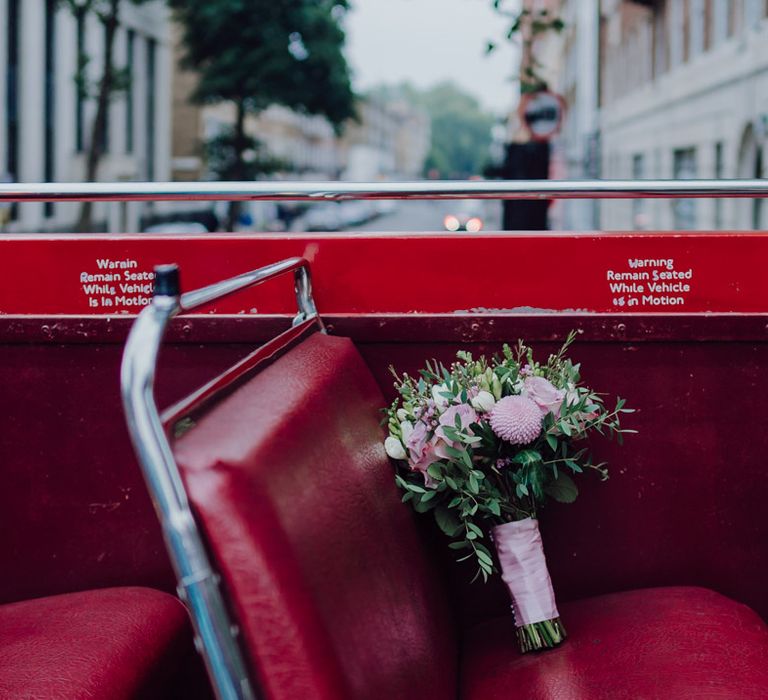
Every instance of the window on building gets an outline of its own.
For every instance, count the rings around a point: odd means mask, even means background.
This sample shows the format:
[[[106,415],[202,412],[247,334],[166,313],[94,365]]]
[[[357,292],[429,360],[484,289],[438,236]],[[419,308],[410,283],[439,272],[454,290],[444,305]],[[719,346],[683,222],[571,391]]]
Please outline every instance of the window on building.
[[[747,29],[755,28],[760,22],[764,15],[765,9],[765,0],[744,0],[744,17],[746,30]]]
[[[146,81],[146,122],[145,126],[146,138],[146,170],[147,180],[152,181],[155,177],[155,132],[156,110],[156,41],[148,38],[147,42]]]
[[[632,199],[632,225],[634,229],[644,230],[648,228],[648,223],[646,209],[646,200],[642,199]],[[636,154],[632,156],[632,176],[633,180],[641,180],[646,179],[646,160],[644,154]]]
[[[126,92],[126,136],[125,149],[126,153],[133,153],[134,147],[134,110],[135,106],[134,89],[134,72],[135,50],[135,30],[128,30],[127,35],[126,58],[126,69],[128,81]]]
[[[727,0],[723,3],[728,7],[728,36],[735,36],[740,29],[743,22],[743,0]]]
[[[694,58],[703,52],[705,47],[705,0],[689,0],[688,10],[689,12],[688,20],[689,34],[689,50],[688,54],[689,58]]]
[[[673,176],[675,180],[693,179],[697,177],[696,148],[691,148],[673,150]],[[672,202],[674,228],[686,230],[695,229],[696,225],[696,199],[679,199]]]
[[[108,100],[106,107],[102,123],[98,135],[99,146],[101,153],[108,153],[110,149],[110,104]],[[106,55],[107,48],[107,38],[108,30],[106,25],[103,25],[103,50]]]
[[[84,132],[85,128],[84,117],[86,93],[86,87],[84,83],[85,78],[86,62],[85,46],[86,38],[86,18],[84,12],[79,12],[76,17],[77,75],[77,79],[75,83],[76,96],[75,97],[75,147],[78,152],[83,152],[85,143]]]
[[[711,5],[711,21],[712,27],[711,31],[712,45],[716,46],[724,41],[729,36],[729,7],[730,3],[722,0],[712,0]]]
[[[21,0],[7,0],[6,73],[6,93],[5,97],[6,117],[6,149],[5,168],[6,174],[3,179],[17,180],[19,176],[19,87],[18,83],[20,54],[19,45]],[[17,205],[12,205],[10,215],[12,219],[17,217]]]
[[[678,0],[668,4],[668,9],[669,33],[668,37],[669,43],[669,68],[673,69],[684,61],[684,41],[685,37],[684,14],[684,6],[682,0]]]
[[[724,150],[722,141],[715,144],[714,163],[714,179],[722,179],[724,176]],[[714,226],[717,231],[723,228],[723,200],[720,198],[714,198]]]
[[[45,11],[44,48],[45,75],[44,80],[44,180],[52,183],[55,179],[55,103],[56,98],[55,85],[56,31],[55,33],[56,15],[58,0],[46,0]],[[44,207],[44,216],[51,218],[54,214],[54,202],[45,202]]]
[[[655,13],[653,29],[653,74],[655,78],[661,75],[666,71],[667,67],[668,36],[667,25],[664,13],[659,12]]]

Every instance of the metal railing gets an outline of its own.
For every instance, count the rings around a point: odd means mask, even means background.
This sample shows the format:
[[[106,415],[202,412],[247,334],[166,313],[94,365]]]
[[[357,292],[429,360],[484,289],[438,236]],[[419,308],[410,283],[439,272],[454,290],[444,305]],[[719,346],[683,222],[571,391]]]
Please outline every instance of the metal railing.
[[[174,265],[156,267],[155,294],[151,303],[138,316],[131,329],[124,351],[121,369],[121,392],[130,435],[162,527],[166,543],[178,580],[178,592],[189,608],[195,631],[197,645],[203,656],[217,697],[221,700],[249,700],[255,697],[255,688],[236,638],[234,621],[230,617],[220,588],[218,575],[212,566],[203,540],[194,518],[154,396],[154,381],[160,346],[170,320],[175,316],[289,272],[294,273],[298,313],[293,322],[296,332],[314,323],[323,330],[313,299],[308,262],[302,258],[291,258],[185,294],[180,294],[178,268]],[[231,373],[203,387],[205,397],[196,392],[185,406],[190,408],[237,378]]]
[[[148,182],[94,183],[28,183],[0,184],[0,202],[85,201],[173,201],[177,200],[282,201],[335,201],[361,199],[437,200],[464,199],[568,199],[675,198],[755,198],[768,197],[768,180],[754,179],[735,180],[545,180],[423,181],[378,183],[277,181],[243,182]]]

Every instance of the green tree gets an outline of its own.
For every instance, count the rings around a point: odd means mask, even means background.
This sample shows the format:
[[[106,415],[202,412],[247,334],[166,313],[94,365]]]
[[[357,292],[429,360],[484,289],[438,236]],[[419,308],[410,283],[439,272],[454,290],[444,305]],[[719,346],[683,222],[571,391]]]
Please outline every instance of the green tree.
[[[463,91],[453,83],[445,82],[419,94],[417,99],[430,115],[432,133],[430,150],[425,166],[425,172],[437,171],[442,178],[461,179],[481,173],[488,159],[494,117],[483,110],[476,99]]]
[[[109,103],[115,94],[126,89],[130,78],[127,68],[117,68],[114,63],[114,43],[119,20],[121,6],[127,4],[141,5],[150,0],[59,0],[69,10],[78,22],[84,22],[91,13],[96,16],[104,29],[104,50],[99,78],[94,81],[88,79],[89,57],[82,46],[78,46],[77,69],[75,80],[80,97],[84,99],[96,99],[96,115],[91,125],[90,136],[87,142],[87,147],[85,181],[95,183],[98,173],[98,168],[106,147],[105,138],[106,134]],[[92,231],[92,202],[82,202],[78,224],[78,229],[83,232]]]
[[[530,0],[523,0],[522,7],[517,3],[504,0],[492,0],[492,6],[500,15],[506,18],[509,23],[506,33],[507,40],[519,43],[521,50],[521,55],[519,75],[521,94],[529,93],[547,89],[547,83],[541,73],[542,66],[536,59],[534,53],[535,42],[542,35],[552,32],[559,33],[565,28],[565,22],[558,16],[545,7],[537,9]],[[487,53],[493,52],[497,46],[496,41],[488,41],[486,48]]]
[[[169,0],[184,29],[183,40],[185,48],[183,64],[199,73],[199,82],[192,99],[201,104],[228,102],[234,104],[236,116],[232,131],[214,145],[220,161],[228,166],[217,175],[237,180],[251,179],[263,158],[247,159],[246,153],[259,153],[259,144],[246,134],[245,121],[247,114],[256,114],[272,104],[279,104],[303,113],[323,115],[339,130],[344,122],[354,116],[354,104],[348,67],[342,51],[345,37],[340,21],[348,6],[346,0]],[[239,213],[239,203],[233,203],[229,213],[233,224]]]

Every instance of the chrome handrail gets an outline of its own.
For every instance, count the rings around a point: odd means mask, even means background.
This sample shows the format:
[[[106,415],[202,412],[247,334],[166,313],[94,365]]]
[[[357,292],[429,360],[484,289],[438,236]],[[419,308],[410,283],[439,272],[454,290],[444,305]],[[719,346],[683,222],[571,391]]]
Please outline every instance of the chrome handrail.
[[[225,182],[132,182],[106,183],[24,183],[0,184],[0,202],[81,201],[173,201],[177,200],[282,201],[327,201],[394,199],[404,200],[440,199],[590,199],[647,198],[758,198],[768,196],[768,180],[755,179],[703,180],[523,180],[371,182],[313,182],[291,181]]]
[[[308,262],[302,258],[291,258],[185,294],[180,294],[177,266],[156,267],[155,294],[150,305],[139,314],[130,331],[124,351],[121,369],[121,393],[130,435],[162,527],[168,551],[177,576],[179,597],[186,602],[191,614],[198,648],[203,656],[218,700],[250,700],[255,697],[255,688],[235,636],[236,627],[228,612],[219,584],[219,578],[211,563],[202,537],[195,521],[154,397],[154,381],[158,355],[164,334],[171,319],[179,314],[293,271],[298,313],[292,325],[298,326],[312,319],[322,328],[312,295]]]

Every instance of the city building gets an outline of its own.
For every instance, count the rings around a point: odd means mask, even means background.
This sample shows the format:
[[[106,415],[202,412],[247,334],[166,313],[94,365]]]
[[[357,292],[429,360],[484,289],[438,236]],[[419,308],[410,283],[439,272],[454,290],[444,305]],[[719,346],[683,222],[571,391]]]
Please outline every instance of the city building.
[[[382,90],[362,98],[358,104],[358,121],[352,121],[346,127],[341,143],[345,165],[341,179],[356,181],[397,180],[420,179],[423,175],[424,164],[430,148],[431,138],[431,121],[426,111],[414,105],[397,90]]]
[[[92,13],[80,23],[59,0],[0,0],[0,163],[0,178],[6,181],[80,181],[84,178],[86,150],[96,109],[95,99],[83,99],[75,81],[78,65],[78,46],[82,46],[90,59],[86,68],[92,81],[99,77],[104,47],[104,27]],[[130,79],[126,90],[114,95],[109,108],[105,152],[98,171],[98,180],[166,180],[170,178],[170,73],[171,61],[168,10],[160,0],[139,6],[123,1],[115,42],[115,67],[127,69]],[[74,230],[80,205],[66,203],[28,204],[13,206],[9,231],[40,232]],[[113,232],[139,230],[142,218],[164,210],[165,204],[137,203],[100,203],[94,207],[94,223]]]
[[[560,44],[561,56],[559,61],[549,54],[548,59],[557,68],[551,87],[564,98],[566,106],[560,134],[553,141],[554,160],[557,166],[559,177],[571,179],[590,179],[600,176],[599,149],[600,144],[599,127],[599,44],[600,0],[579,0],[562,3],[559,13],[564,23]],[[556,227],[571,230],[593,230],[599,227],[599,202],[591,200],[561,200],[552,208],[557,216]]]
[[[652,1],[603,0],[601,9],[599,122],[601,146],[601,175],[605,178],[659,179],[764,177],[765,141],[768,130],[768,3],[764,0],[666,0]],[[607,229],[647,228],[656,229],[756,229],[768,226],[768,220],[762,200],[710,200],[668,200],[604,201],[601,206],[601,225]]]

